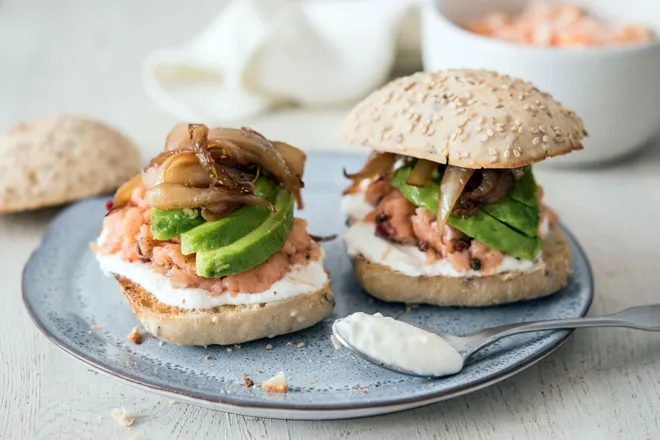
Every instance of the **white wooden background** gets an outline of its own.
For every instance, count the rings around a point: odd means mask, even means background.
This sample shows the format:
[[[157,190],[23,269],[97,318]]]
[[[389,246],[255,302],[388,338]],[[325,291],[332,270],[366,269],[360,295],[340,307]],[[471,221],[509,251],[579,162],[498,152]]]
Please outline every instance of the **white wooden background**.
[[[347,421],[305,422],[262,420],[224,414],[166,400],[95,373],[50,344],[31,324],[20,299],[20,271],[56,210],[0,217],[0,294],[4,299],[0,321],[0,439],[126,439],[135,434],[145,439],[212,438],[243,439],[427,439],[514,439],[531,438],[660,439],[660,335],[619,329],[582,330],[554,355],[503,383],[467,396],[396,415]],[[145,98],[139,79],[140,61],[152,49],[185,41],[219,9],[225,1],[126,0],[0,0],[0,128],[22,119],[62,111],[90,114],[119,126],[143,147],[145,158],[161,148],[163,136],[174,120]],[[549,199],[582,242],[593,264],[598,291],[591,313],[607,313],[634,304],[660,302],[660,232],[660,148],[645,151],[621,166],[577,172],[543,170],[538,174]],[[279,137],[304,146],[336,146],[335,132],[345,109],[320,112],[287,111],[248,122],[269,136]],[[116,424],[109,415],[112,408],[124,406],[138,418],[131,431]]]

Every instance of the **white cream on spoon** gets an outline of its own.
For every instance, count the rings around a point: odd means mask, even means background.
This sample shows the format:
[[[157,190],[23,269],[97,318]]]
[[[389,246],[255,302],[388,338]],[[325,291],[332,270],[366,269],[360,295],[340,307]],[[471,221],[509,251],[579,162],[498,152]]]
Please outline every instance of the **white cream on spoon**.
[[[459,372],[463,367],[463,357],[455,348],[438,335],[390,317],[386,317],[379,313],[372,315],[358,312],[341,319],[337,320],[333,326],[333,331],[335,335],[341,342],[365,356],[373,362],[386,366],[391,369],[423,376],[444,376]]]

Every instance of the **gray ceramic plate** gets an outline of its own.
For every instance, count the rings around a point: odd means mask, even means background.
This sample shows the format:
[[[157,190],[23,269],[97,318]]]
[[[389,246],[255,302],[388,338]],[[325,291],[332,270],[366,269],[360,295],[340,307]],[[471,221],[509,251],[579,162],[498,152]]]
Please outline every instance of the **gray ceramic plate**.
[[[104,199],[91,199],[70,206],[56,218],[42,242],[29,261],[23,275],[23,292],[25,304],[35,323],[51,341],[69,353],[104,372],[138,386],[184,401],[224,411],[256,416],[293,419],[331,419],[383,414],[421,406],[479,389],[504,379],[541,359],[562,344],[571,333],[567,331],[535,333],[508,338],[476,356],[461,374],[439,380],[429,380],[398,375],[366,363],[344,349],[334,350],[329,338],[332,321],[355,311],[378,312],[447,332],[461,334],[492,326],[522,321],[584,316],[589,308],[593,293],[592,275],[585,256],[571,235],[567,233],[573,252],[573,274],[567,287],[549,298],[518,304],[480,309],[420,307],[407,311],[403,305],[385,303],[369,298],[354,279],[340,239],[325,244],[337,304],[333,315],[318,325],[295,334],[243,344],[241,348],[213,347],[183,347],[161,344],[151,337],[138,347],[127,340],[127,335],[137,322],[113,280],[103,276],[88,245],[97,235],[104,212]],[[356,170],[364,159],[355,157],[313,154],[309,158],[304,195],[307,207],[301,215],[309,219],[309,231],[319,235],[341,233],[345,226],[339,210],[340,193],[346,182],[342,176],[342,167]],[[245,389],[242,373],[259,383],[281,370],[285,371],[291,390],[285,395],[271,395],[255,387]],[[269,352],[265,348],[267,342],[274,346]],[[92,325],[100,326],[99,330],[91,330]]]

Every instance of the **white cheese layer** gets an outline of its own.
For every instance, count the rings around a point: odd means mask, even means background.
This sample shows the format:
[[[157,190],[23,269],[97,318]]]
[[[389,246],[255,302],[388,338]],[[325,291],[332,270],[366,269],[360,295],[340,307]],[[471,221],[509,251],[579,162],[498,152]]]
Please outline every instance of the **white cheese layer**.
[[[473,277],[484,276],[483,272],[471,270],[466,272],[458,272],[447,258],[439,259],[430,264],[426,264],[426,254],[414,246],[393,243],[376,236],[374,223],[358,221],[374,208],[367,203],[362,193],[345,195],[342,199],[342,211],[348,217],[354,219],[354,223],[350,226],[344,235],[344,239],[348,254],[353,257],[360,255],[373,263],[382,265],[408,276],[430,276]],[[516,272],[530,271],[543,262],[541,253],[533,260],[524,260],[505,254],[502,263],[491,273]]]
[[[239,305],[263,303],[285,300],[300,295],[312,293],[318,290],[328,283],[328,277],[323,267],[323,258],[303,265],[292,266],[289,272],[280,280],[271,285],[269,289],[259,293],[245,293],[212,295],[209,291],[198,288],[177,288],[172,285],[167,277],[150,269],[148,265],[140,262],[132,263],[122,260],[119,254],[97,255],[102,271],[108,276],[115,274],[126,278],[142,287],[149,292],[162,303],[184,309],[191,309],[196,308],[203,309],[226,305]]]

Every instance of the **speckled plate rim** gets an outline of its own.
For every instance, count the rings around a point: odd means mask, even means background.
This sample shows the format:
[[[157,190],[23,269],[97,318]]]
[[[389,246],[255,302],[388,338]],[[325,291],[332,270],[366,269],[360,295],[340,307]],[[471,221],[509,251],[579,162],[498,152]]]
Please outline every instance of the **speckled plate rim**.
[[[28,268],[37,254],[41,249],[51,229],[52,225],[46,232],[26,263],[22,273],[22,297],[25,308],[37,328],[55,345],[75,358],[93,367],[98,371],[123,381],[133,386],[151,391],[169,398],[220,411],[248,416],[294,420],[331,420],[355,418],[388,414],[424,406],[479,390],[504,380],[531,366],[556,350],[572,335],[573,330],[549,332],[548,338],[557,338],[551,344],[538,352],[498,372],[471,383],[454,387],[422,396],[399,398],[395,398],[382,403],[356,402],[317,405],[313,404],[294,404],[278,401],[266,401],[255,403],[249,403],[227,396],[218,398],[202,392],[195,393],[142,380],[128,373],[118,373],[109,365],[89,359],[76,345],[53,334],[39,321],[31,305],[24,287]],[[587,282],[586,287],[588,298],[578,316],[585,316],[591,307],[594,295],[594,283],[592,269],[584,251],[572,233],[560,224],[561,231],[568,236],[572,251],[584,260]],[[55,220],[64,215],[69,208],[65,208],[57,215]]]

